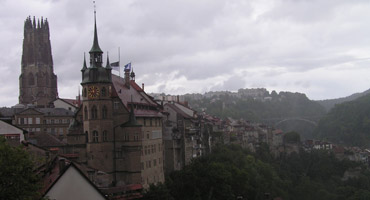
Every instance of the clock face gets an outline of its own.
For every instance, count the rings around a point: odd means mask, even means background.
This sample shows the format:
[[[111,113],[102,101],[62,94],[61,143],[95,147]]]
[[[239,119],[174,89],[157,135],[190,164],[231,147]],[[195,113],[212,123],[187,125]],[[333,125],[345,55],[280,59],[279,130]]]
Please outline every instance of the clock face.
[[[88,88],[88,97],[91,98],[97,98],[99,95],[99,88],[96,87],[96,86],[92,86]]]

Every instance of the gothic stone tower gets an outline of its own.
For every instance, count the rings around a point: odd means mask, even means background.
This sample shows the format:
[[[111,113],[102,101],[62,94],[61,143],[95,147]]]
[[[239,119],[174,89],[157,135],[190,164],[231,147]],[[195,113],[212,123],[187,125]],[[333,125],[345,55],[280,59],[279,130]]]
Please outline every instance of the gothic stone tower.
[[[25,21],[24,30],[23,51],[21,65],[21,74],[19,78],[20,86],[19,103],[24,104],[33,104],[39,107],[48,107],[50,102],[56,99],[58,95],[57,88],[57,77],[53,71],[53,63],[49,35],[49,27],[47,19],[37,20],[37,25],[34,17],[33,22],[29,16]]]

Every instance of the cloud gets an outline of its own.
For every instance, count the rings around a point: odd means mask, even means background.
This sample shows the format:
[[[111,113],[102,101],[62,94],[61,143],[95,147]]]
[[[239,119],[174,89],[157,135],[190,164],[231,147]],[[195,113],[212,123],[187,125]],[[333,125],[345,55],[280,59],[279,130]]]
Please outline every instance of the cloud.
[[[367,21],[370,17],[370,4],[366,1],[334,1],[254,0],[250,1],[236,0],[160,0],[156,1],[144,0],[130,0],[126,1],[110,0],[96,2],[99,43],[104,53],[104,61],[108,51],[111,61],[118,60],[118,47],[121,51],[120,59],[122,63],[132,62],[139,83],[145,82],[147,92],[161,92],[178,94],[214,90],[236,90],[242,87],[266,87],[270,90],[302,92],[314,99],[340,97],[367,89],[368,78],[363,74],[369,74],[370,32]],[[83,54],[91,49],[93,34],[93,6],[90,0],[77,1],[69,0],[37,0],[31,1],[19,0],[17,1],[1,1],[0,14],[0,43],[0,53],[5,56],[0,65],[0,69],[5,72],[0,74],[1,91],[0,105],[9,106],[18,103],[18,78],[20,74],[20,62],[22,53],[23,23],[27,16],[47,17],[50,24],[51,40],[55,72],[58,77],[59,96],[71,99],[76,95],[81,77],[80,71],[83,61]]]

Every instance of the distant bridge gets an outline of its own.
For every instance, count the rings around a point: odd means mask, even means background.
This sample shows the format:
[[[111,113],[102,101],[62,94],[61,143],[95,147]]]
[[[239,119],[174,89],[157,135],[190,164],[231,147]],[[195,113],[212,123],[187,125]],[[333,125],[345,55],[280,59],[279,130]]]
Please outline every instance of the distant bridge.
[[[318,120],[322,117],[313,116],[309,116],[311,117],[293,117],[279,118],[275,118],[263,119],[262,121],[270,125],[277,126],[285,122],[290,121],[300,121],[305,122],[312,125],[316,127],[318,124]]]

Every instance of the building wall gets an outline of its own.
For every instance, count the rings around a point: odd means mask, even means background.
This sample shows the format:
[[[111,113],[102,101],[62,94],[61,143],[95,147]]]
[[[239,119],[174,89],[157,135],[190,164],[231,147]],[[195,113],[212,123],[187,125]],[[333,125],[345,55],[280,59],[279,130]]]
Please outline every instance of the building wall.
[[[160,182],[164,182],[164,174],[163,165],[164,161],[163,156],[163,148],[164,148],[162,136],[162,118],[156,117],[137,117],[137,123],[143,126],[142,131],[142,138],[141,161],[141,182],[144,188],[149,187],[149,184],[154,184]]]

